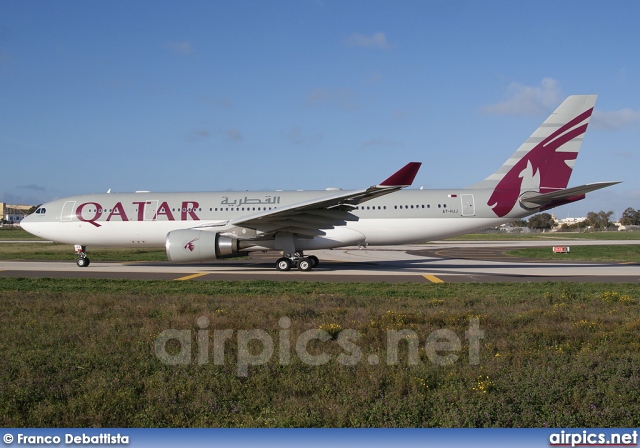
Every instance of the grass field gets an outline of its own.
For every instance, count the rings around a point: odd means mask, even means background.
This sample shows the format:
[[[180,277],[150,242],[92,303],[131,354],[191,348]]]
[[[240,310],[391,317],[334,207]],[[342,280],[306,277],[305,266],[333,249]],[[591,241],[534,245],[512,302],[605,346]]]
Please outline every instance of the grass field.
[[[1,228],[0,229],[0,240],[38,240],[41,239],[25,231],[19,227],[6,226]]]
[[[555,240],[570,240],[574,239],[593,240],[640,240],[640,232],[635,231],[623,232],[611,231],[613,232],[558,232],[536,233],[520,234],[502,233],[468,234],[450,238],[447,240],[456,241],[519,241],[542,240],[547,240],[551,242]]]
[[[0,259],[13,260],[67,260],[72,261],[76,258],[74,252],[73,246],[54,243],[2,243],[0,246]],[[88,255],[92,260],[101,261],[167,261],[166,249],[107,248],[89,248]]]
[[[636,427],[640,425],[640,307],[637,284],[368,284],[264,282],[186,282],[32,279],[0,279],[0,426],[50,427],[263,426],[411,427],[415,426],[510,427]],[[192,347],[189,365],[166,365],[156,356],[156,339],[167,329],[185,331]],[[238,355],[246,346],[254,356],[265,349],[258,341],[245,346],[239,335],[249,330],[263,330],[274,342],[274,352],[265,365],[248,365],[247,376],[238,376]],[[435,330],[450,330],[460,340],[460,350],[436,352],[458,356],[452,364],[444,367],[431,361],[427,337]],[[327,330],[329,341],[312,341],[308,347],[309,354],[329,354],[330,362],[319,366],[303,363],[295,348],[302,332],[315,329]],[[420,345],[418,365],[409,365],[408,341],[401,341],[398,365],[387,363],[389,331],[402,331]],[[475,317],[485,335],[480,341],[479,364],[470,364],[470,342],[464,335]],[[215,330],[233,330],[225,345],[224,362],[215,365]],[[359,337],[349,351],[339,345],[341,330],[356,330]],[[337,362],[338,355],[352,354],[361,350],[361,361],[349,367]],[[181,346],[174,340],[165,345],[170,355],[177,355]],[[370,364],[370,355],[378,355],[379,365]],[[290,318],[290,328],[282,324],[282,317]],[[280,360],[285,353],[291,354],[287,364]]]
[[[570,246],[570,252],[562,254],[553,253],[551,246],[542,248],[527,248],[508,251],[507,254],[519,257],[555,260],[553,261],[564,260],[589,261],[600,262],[613,262],[640,263],[640,245],[605,246]]]

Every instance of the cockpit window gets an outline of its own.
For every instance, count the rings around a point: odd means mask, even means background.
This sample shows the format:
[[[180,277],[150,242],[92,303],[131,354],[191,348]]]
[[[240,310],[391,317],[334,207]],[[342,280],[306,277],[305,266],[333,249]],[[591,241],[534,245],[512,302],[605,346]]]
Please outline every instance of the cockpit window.
[[[39,208],[34,212],[37,214],[45,214],[46,212],[46,208],[41,208],[43,207]]]

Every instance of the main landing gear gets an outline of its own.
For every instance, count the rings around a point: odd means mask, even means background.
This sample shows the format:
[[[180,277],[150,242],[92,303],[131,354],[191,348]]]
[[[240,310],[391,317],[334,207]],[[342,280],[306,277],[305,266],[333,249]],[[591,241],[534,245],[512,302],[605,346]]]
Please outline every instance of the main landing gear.
[[[86,251],[86,246],[76,245],[74,247],[76,255],[78,256],[76,263],[78,267],[85,267],[89,266],[90,262],[90,260],[87,256]]]
[[[316,256],[312,255],[308,256],[304,256],[303,252],[296,252],[291,256],[285,256],[277,260],[276,265],[277,270],[282,271],[288,271],[293,268],[296,268],[301,271],[309,271],[318,266],[319,264],[319,260]]]

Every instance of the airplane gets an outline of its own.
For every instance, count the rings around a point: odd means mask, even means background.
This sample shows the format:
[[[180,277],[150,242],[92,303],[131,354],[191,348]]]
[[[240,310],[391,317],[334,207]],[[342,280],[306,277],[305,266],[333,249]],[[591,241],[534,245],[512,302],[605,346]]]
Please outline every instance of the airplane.
[[[367,188],[345,191],[333,188],[315,191],[193,192],[154,193],[148,192],[90,194],[59,199],[44,204],[20,222],[23,229],[39,237],[75,246],[78,267],[88,267],[87,246],[142,247],[165,247],[169,261],[179,263],[201,263],[256,251],[280,251],[283,256],[276,261],[276,269],[309,271],[320,264],[315,255],[305,256],[304,251],[354,246],[402,245],[436,240],[500,225],[555,207],[584,199],[588,193],[620,182],[600,182],[567,188],[574,165],[596,101],[597,95],[575,95],[567,98],[498,170],[483,180],[466,188],[429,190],[404,189],[411,185],[421,165],[417,162],[410,162],[380,183]]]

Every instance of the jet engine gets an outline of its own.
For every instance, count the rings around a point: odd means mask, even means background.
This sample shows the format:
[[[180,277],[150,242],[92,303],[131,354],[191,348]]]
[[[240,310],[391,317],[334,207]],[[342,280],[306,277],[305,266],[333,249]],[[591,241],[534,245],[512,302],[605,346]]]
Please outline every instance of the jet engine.
[[[173,262],[183,263],[186,262],[202,262],[230,256],[245,255],[238,248],[238,239],[211,231],[191,229],[173,230],[167,234],[165,246],[168,259]]]

